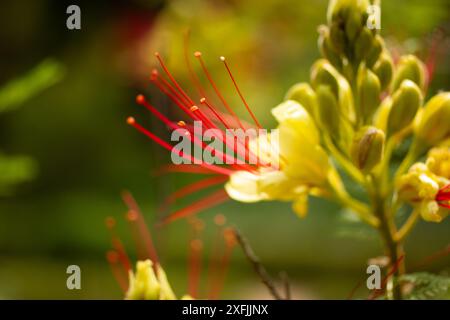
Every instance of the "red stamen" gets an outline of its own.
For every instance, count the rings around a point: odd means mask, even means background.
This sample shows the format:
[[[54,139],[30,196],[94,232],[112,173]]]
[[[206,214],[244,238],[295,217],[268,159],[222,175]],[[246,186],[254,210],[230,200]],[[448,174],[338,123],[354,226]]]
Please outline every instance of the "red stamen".
[[[165,203],[170,204],[181,198],[214,185],[222,183],[228,180],[228,177],[220,176],[212,176],[214,177],[207,178],[197,181],[182,188],[178,190],[166,198]]]
[[[234,246],[235,248],[236,242],[234,231],[230,228],[226,228],[223,232],[225,243],[225,251],[222,257],[219,268],[219,275],[216,282],[211,294],[212,296],[212,300],[217,300],[219,297],[219,295],[222,290],[228,269],[231,256]]]
[[[450,209],[450,183],[439,190],[437,194],[435,199],[438,203],[439,206]]]
[[[106,253],[106,258],[111,268],[114,277],[119,285],[121,289],[124,293],[128,290],[128,274],[123,272],[125,271],[120,267],[119,263],[118,265],[119,259],[119,255],[116,251],[111,250]]]
[[[181,94],[186,100],[190,102],[191,105],[195,104],[194,103],[177,82],[174,77],[173,77],[164,63],[158,52],[156,52],[155,55],[159,62],[161,66],[171,81],[175,86]]]
[[[156,72],[156,76],[151,78],[151,80],[158,88],[158,89],[171,99],[177,106],[191,118],[194,120],[198,120],[196,116],[190,111],[188,106],[192,105],[193,103],[192,104],[188,103],[185,102],[187,101],[182,101],[183,99],[167,81],[161,77],[159,77]]]
[[[220,259],[220,255],[221,249],[223,242],[221,241],[223,234],[223,227],[226,222],[225,216],[221,214],[217,214],[214,218],[214,222],[216,226],[216,230],[210,256],[208,272],[209,286],[210,284],[208,295],[208,301],[213,299],[218,295],[215,291],[217,286],[216,284],[218,280],[219,273]]]
[[[115,251],[118,255],[118,259],[122,266],[126,274],[127,274],[130,269],[131,271],[131,264],[125,249],[122,242],[118,236],[115,230],[115,227],[116,223],[114,218],[112,217],[108,217],[105,222],[107,228],[110,233],[111,239],[111,243]]]
[[[205,90],[204,90],[198,77],[195,73],[192,67],[192,65],[189,58],[189,42],[190,34],[189,30],[185,33],[184,42],[184,54],[187,67],[190,76],[200,96],[206,96]]]
[[[225,107],[228,111],[234,118],[234,119],[241,129],[244,129],[241,122],[237,116],[228,104],[219,90],[211,76],[206,66],[203,61],[202,56],[201,58],[201,53],[197,51],[194,55],[199,61],[204,72],[215,92]]]
[[[231,79],[233,83],[235,88],[239,95],[247,110],[251,116],[258,128],[262,128],[259,122],[252,111],[251,110],[243,95],[240,90],[230,69],[225,59],[225,57],[221,56],[220,59],[224,64]]]
[[[141,94],[139,94],[136,98],[136,102],[141,105],[142,105],[159,119],[170,128],[174,130],[179,128],[177,126],[173,124],[170,120],[156,109],[156,108],[146,101],[145,97]]]
[[[169,144],[143,127],[137,123],[133,117],[129,117],[126,122],[148,137],[166,149],[172,152],[173,147]],[[200,165],[208,169],[217,173],[229,176],[233,173],[231,170],[214,165],[205,163],[202,162]],[[193,163],[195,158],[184,153],[180,153],[180,156],[186,159]]]
[[[145,220],[141,211],[138,205],[132,195],[126,191],[122,191],[122,199],[129,209],[129,211],[127,215],[127,219],[133,227],[137,231],[137,235],[140,237],[140,241],[136,241],[137,246],[142,240],[142,244],[146,252],[146,256],[140,258],[150,258],[153,262],[155,266],[158,265],[159,261],[154,244],[153,243],[151,235],[146,225]],[[141,251],[141,255],[143,254]]]
[[[164,219],[163,218],[162,224],[167,224],[181,218],[189,216],[224,202],[229,199],[229,197],[225,190],[221,189],[216,191],[209,195],[204,198],[197,201],[184,208],[174,212]]]

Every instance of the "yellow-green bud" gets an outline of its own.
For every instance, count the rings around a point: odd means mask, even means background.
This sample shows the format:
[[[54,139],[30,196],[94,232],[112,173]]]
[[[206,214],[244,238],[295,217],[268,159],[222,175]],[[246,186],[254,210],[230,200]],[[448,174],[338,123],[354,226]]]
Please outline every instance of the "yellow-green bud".
[[[366,28],[362,29],[357,38],[354,46],[355,60],[358,63],[365,59],[365,58],[371,51],[373,44],[375,43],[374,40],[372,32],[369,29]]]
[[[356,135],[351,146],[350,154],[355,165],[363,172],[368,173],[382,160],[384,150],[384,146],[385,136],[384,132],[372,126],[367,126],[369,127],[364,127],[359,130]]]
[[[298,83],[290,88],[286,95],[285,100],[293,100],[299,102],[308,112],[316,120],[317,106],[317,100],[316,95],[314,91],[308,83]]]
[[[358,96],[358,105],[360,109],[359,114],[364,124],[370,123],[373,115],[377,109],[379,105],[380,101],[380,95],[381,89],[380,82],[377,76],[372,72],[364,66],[361,66],[358,72],[357,86]]]
[[[332,91],[330,87],[326,85],[320,85],[316,90],[317,97],[318,103],[318,121],[321,127],[327,131],[333,137],[339,136],[340,122],[340,114],[336,98]]]
[[[372,68],[374,64],[375,64],[383,50],[384,46],[384,41],[380,35],[376,35],[374,39],[373,38],[372,46],[366,57],[366,63],[367,67]]]
[[[415,122],[415,134],[420,141],[430,146],[436,145],[450,136],[450,92],[444,92],[436,95],[432,98],[429,101],[422,110]]]
[[[392,60],[389,54],[385,52],[383,53],[382,53],[378,60],[375,64],[373,68],[373,72],[376,74],[379,79],[381,86],[381,91],[383,91],[388,88],[391,82],[393,74],[393,70],[394,68]]]
[[[314,63],[311,69],[311,83],[314,89],[322,85],[328,85],[332,90],[334,94],[337,98],[339,89],[338,86],[338,82],[336,78],[337,71],[334,68],[326,59],[320,59]]]
[[[421,90],[424,90],[425,84],[425,67],[423,63],[419,59],[413,55],[405,55],[407,56],[402,56],[397,66],[394,77],[393,84],[393,88],[392,86],[393,91],[397,90],[399,86],[403,83],[403,81],[407,79],[412,81],[418,85]]]
[[[126,294],[126,299],[133,300],[158,300],[160,296],[160,292],[161,288],[160,284],[154,272],[153,268],[153,264],[149,259],[144,261],[138,261],[136,265],[136,273],[130,272],[129,277],[129,288]]]
[[[317,90],[318,87],[324,85],[329,87],[337,100],[341,114],[354,124],[355,120],[355,114],[353,98],[349,83],[326,59],[319,59],[313,66],[311,70],[311,82],[313,89]]]
[[[329,31],[328,27],[324,26],[320,26],[322,27],[319,27],[319,34],[318,43],[319,49],[322,55],[327,59],[328,59],[331,64],[337,68],[340,69],[342,68],[342,60],[339,54],[334,48],[331,42]]]
[[[389,113],[387,127],[388,135],[394,134],[402,130],[411,124],[418,110],[422,103],[422,94],[418,86],[413,82],[409,80],[404,80],[399,89],[394,94],[391,108]]]

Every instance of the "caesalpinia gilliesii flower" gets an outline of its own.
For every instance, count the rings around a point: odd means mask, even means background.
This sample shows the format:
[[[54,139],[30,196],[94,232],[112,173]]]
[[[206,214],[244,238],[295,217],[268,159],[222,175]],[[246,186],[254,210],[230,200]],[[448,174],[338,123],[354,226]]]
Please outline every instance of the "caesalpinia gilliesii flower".
[[[427,159],[425,163],[417,163],[412,166],[407,173],[400,178],[398,182],[398,188],[399,196],[404,200],[412,204],[415,209],[419,211],[424,220],[435,222],[440,222],[449,214],[450,210],[450,148],[445,146],[444,147],[434,148],[429,151]]]
[[[123,199],[128,208],[125,218],[131,228],[136,246],[136,251],[138,258],[134,270],[126,250],[116,231],[116,220],[112,217],[106,218],[106,225],[111,234],[112,249],[108,251],[106,256],[115,277],[124,294],[124,298],[128,300],[176,300],[178,296],[174,293],[159,259],[149,230],[138,205],[129,192],[123,192]],[[225,226],[226,220],[223,215],[217,214],[214,220],[217,230],[216,240],[223,238],[224,244],[219,241],[212,247],[213,251],[210,255],[208,274],[208,290],[206,299],[218,299],[226,274],[232,251],[236,243],[234,232],[231,228]],[[192,217],[188,219],[191,237],[189,242],[188,285],[188,294],[182,295],[181,300],[197,299],[201,297],[198,289],[202,264],[201,254],[203,249],[203,242],[201,238],[201,232],[204,227],[204,222],[196,217]]]

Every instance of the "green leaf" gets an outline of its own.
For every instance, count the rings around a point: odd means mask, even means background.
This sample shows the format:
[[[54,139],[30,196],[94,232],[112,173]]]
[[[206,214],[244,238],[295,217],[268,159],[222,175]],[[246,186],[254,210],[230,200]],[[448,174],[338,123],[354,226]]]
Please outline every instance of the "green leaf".
[[[14,156],[6,157],[0,153],[0,195],[9,195],[12,191],[14,185],[31,180],[35,176],[36,172],[36,166],[34,161],[28,157],[24,156]]]
[[[60,63],[52,59],[46,59],[25,75],[9,82],[0,89],[0,113],[12,110],[18,107],[27,100],[28,100],[42,91],[58,82],[64,77],[64,68]]]
[[[448,299],[450,295],[450,277],[443,275],[438,275],[425,272],[421,272],[419,273],[415,273],[403,275],[400,279],[401,282],[407,285],[411,285],[410,291],[405,295],[405,299],[418,300],[446,299]]]

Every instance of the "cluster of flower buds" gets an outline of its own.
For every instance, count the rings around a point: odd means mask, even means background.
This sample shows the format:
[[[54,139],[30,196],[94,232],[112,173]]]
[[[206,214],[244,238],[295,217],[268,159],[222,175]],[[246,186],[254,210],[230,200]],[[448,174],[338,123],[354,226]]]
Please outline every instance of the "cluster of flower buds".
[[[395,64],[382,38],[375,29],[369,28],[368,20],[370,16],[368,10],[370,4],[368,0],[331,0],[328,10],[327,25],[319,28],[319,47],[323,57],[314,64],[311,70],[310,83],[300,83],[293,86],[286,95],[286,99],[295,101],[309,113],[321,135],[321,142],[328,154],[345,162],[351,162],[361,175],[376,174],[382,175],[382,170],[388,171],[392,151],[408,136],[413,136],[410,150],[398,172],[397,179],[421,156],[429,149],[442,144],[445,140],[450,138],[450,92],[439,93],[424,104],[424,98],[429,80],[425,65],[414,55],[401,56]],[[438,221],[425,214],[428,220]],[[448,145],[441,148],[448,150]]]

